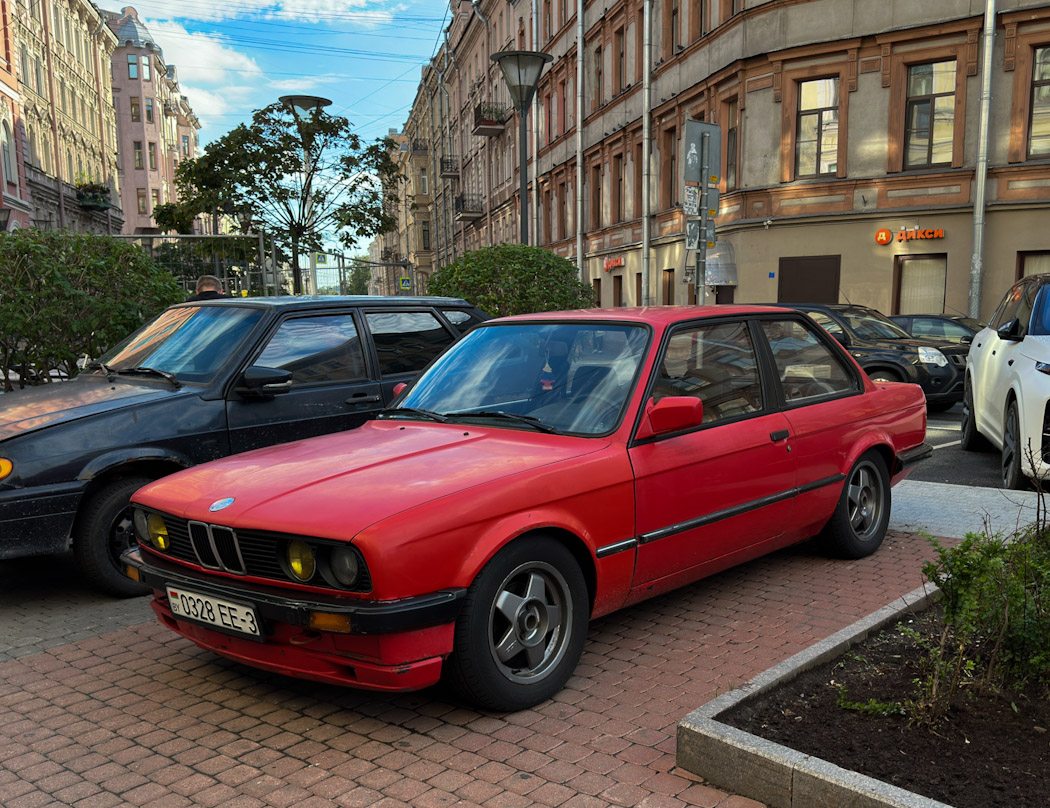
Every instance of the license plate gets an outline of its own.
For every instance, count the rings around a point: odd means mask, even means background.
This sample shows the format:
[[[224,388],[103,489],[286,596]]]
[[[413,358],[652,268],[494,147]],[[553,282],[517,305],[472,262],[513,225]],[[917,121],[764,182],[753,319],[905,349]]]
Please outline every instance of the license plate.
[[[257,616],[253,607],[243,605],[185,590],[168,586],[167,591],[170,607],[174,616],[256,637],[262,636]]]

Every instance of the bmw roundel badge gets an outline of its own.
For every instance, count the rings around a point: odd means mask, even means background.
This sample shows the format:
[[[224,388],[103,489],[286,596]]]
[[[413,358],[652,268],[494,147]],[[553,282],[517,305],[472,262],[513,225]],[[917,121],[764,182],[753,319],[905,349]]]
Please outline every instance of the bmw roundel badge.
[[[232,497],[229,497],[220,499],[212,503],[209,507],[209,512],[215,512],[220,511],[230,506],[236,499]]]

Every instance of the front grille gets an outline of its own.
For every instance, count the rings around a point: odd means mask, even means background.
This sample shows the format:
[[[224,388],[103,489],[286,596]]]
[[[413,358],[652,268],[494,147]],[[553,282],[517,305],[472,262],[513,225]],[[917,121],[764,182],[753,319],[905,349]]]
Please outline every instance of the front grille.
[[[292,580],[285,571],[278,556],[287,542],[299,540],[311,545],[319,555],[331,548],[346,546],[342,543],[291,534],[248,529],[244,530],[178,518],[162,513],[170,541],[167,553],[171,557],[212,570],[222,570],[230,573],[283,581]],[[371,590],[372,582],[363,558],[358,554],[361,572],[357,585],[348,591],[330,584],[320,573],[309,584],[339,591],[367,592]]]

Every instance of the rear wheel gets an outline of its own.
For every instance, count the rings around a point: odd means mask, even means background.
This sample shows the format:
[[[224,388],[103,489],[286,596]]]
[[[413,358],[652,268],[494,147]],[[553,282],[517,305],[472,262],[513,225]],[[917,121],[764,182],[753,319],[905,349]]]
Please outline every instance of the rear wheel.
[[[523,710],[545,700],[561,689],[575,668],[582,652],[589,615],[589,601],[586,584],[578,562],[564,546],[549,537],[529,537],[517,540],[503,549],[484,567],[470,587],[465,605],[455,625],[454,650],[444,669],[448,680],[464,699],[479,707],[503,711]]]
[[[129,597],[146,594],[149,588],[128,578],[123,574],[119,558],[124,551],[136,545],[129,506],[130,498],[135,491],[153,480],[146,477],[132,477],[112,482],[96,491],[84,505],[73,536],[74,555],[89,582],[96,588],[109,594],[121,597]]]
[[[840,498],[833,515],[821,534],[821,541],[829,552],[844,558],[862,558],[875,552],[883,541],[888,527],[891,504],[890,482],[884,461],[875,451],[869,451],[859,458],[848,474]]]
[[[1004,489],[1018,490],[1026,487],[1026,479],[1022,471],[1022,448],[1017,407],[1016,401],[1011,401],[1008,405],[1005,418],[1001,462],[1001,481]]]

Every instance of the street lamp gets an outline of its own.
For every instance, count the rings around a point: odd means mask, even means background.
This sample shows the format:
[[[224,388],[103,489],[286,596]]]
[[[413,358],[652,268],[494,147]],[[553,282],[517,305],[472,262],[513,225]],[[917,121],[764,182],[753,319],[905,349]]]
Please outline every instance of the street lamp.
[[[528,230],[527,181],[527,139],[526,116],[544,66],[554,58],[548,53],[530,51],[502,51],[491,55],[492,60],[498,63],[501,69],[519,119],[519,155],[521,238],[523,244],[529,244]]]
[[[322,109],[332,103],[330,99],[308,95],[287,95],[279,97],[279,101],[292,115],[295,120],[304,151],[304,168],[311,158],[311,138],[307,137],[308,133],[303,131],[303,123],[300,113],[316,116]],[[298,295],[302,294],[302,278],[299,263],[300,222],[291,222],[292,257],[293,265],[293,294]],[[312,226],[312,209],[310,191],[312,172],[304,170],[303,196],[305,220],[308,227]]]

